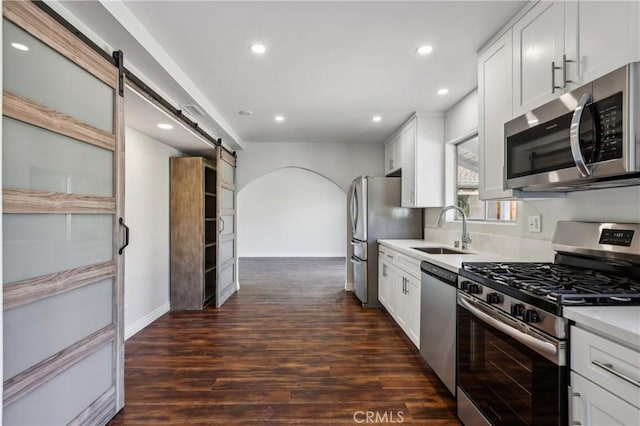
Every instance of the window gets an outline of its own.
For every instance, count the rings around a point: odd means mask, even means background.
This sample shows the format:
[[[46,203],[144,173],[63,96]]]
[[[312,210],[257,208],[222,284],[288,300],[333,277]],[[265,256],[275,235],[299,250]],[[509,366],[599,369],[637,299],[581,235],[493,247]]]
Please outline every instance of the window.
[[[455,145],[455,153],[456,203],[466,214],[468,219],[482,221],[516,221],[516,201],[483,201],[479,199],[479,171],[478,148],[478,137],[474,136]],[[456,219],[461,219],[459,213],[456,213]]]

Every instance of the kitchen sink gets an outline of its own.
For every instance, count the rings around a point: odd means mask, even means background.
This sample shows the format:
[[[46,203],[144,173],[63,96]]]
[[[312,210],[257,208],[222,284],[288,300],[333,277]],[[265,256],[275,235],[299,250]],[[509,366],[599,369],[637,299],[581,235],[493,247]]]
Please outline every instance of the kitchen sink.
[[[460,251],[444,247],[413,247],[413,249],[427,253],[432,254],[455,254],[459,255],[464,254],[472,254],[472,253]]]

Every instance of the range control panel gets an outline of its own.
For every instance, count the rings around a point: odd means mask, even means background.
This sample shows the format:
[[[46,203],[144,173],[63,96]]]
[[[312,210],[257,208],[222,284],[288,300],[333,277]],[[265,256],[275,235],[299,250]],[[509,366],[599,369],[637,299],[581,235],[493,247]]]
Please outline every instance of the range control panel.
[[[630,247],[633,240],[634,230],[608,229],[603,229],[600,235],[599,244],[604,244],[621,246]]]

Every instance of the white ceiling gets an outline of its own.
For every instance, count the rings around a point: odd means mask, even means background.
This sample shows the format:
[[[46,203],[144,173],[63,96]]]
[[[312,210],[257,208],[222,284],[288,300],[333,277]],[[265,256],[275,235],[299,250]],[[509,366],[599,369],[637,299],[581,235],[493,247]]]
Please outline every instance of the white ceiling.
[[[476,52],[527,2],[521,1],[409,1],[323,1],[247,2],[243,1],[124,1],[126,20],[118,15],[119,23],[98,2],[63,2],[65,6],[114,48],[123,50],[128,64],[139,70],[175,102],[186,103],[204,100],[209,119],[195,119],[237,148],[244,142],[356,142],[381,143],[413,112],[445,111],[477,85]],[[189,90],[181,79],[170,79],[166,58],[153,58],[146,50],[154,41],[198,89]],[[268,51],[262,57],[249,52],[249,45],[256,42],[266,43]],[[415,49],[422,44],[433,45],[433,52],[425,57],[416,56]],[[129,33],[140,34],[141,29],[148,32],[147,42],[137,42]],[[436,95],[436,89],[447,86],[450,91],[446,96]],[[285,121],[277,124],[272,118],[277,114],[285,115]],[[248,117],[239,115],[238,110],[252,110],[254,114]],[[382,116],[382,122],[372,123],[373,114]],[[114,1],[104,4],[112,11]]]

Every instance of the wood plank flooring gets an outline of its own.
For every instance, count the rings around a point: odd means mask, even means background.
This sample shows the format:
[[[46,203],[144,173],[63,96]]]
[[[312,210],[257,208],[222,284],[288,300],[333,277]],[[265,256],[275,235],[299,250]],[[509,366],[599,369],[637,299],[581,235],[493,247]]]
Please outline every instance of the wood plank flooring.
[[[345,259],[244,259],[239,260],[241,290],[221,308],[194,312],[170,312],[126,342],[125,407],[112,421],[111,425],[148,424],[224,424],[263,425],[296,424],[322,425],[367,423],[367,412],[372,412],[368,423],[438,424],[457,425],[454,400],[424,362],[417,351],[389,316],[381,310],[362,308],[352,293],[344,291]]]

